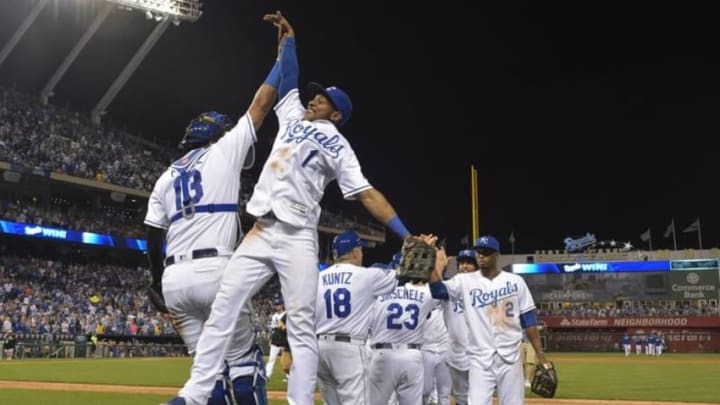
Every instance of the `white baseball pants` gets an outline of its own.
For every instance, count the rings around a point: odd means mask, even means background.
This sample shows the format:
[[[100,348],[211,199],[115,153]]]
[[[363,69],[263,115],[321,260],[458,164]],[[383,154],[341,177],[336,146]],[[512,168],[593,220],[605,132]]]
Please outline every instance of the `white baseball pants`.
[[[314,316],[318,277],[318,250],[317,233],[315,229],[294,227],[277,220],[258,219],[230,260],[224,272],[220,288],[212,306],[212,310],[198,343],[190,378],[179,394],[192,404],[204,405],[214,385],[215,374],[222,365],[228,346],[228,341],[235,327],[235,320],[243,307],[277,271],[287,313],[288,339],[292,353],[293,361],[288,384],[288,404],[293,405],[314,405],[314,393],[318,360],[317,341],[314,329]]]

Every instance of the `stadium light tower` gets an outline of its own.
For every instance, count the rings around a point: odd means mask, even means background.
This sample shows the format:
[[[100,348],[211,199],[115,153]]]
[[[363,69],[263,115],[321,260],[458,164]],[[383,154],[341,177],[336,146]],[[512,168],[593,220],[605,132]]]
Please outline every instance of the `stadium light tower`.
[[[136,9],[146,13],[150,13],[151,18],[159,16],[164,17],[168,17],[177,23],[181,21],[194,22],[198,20],[202,14],[201,8],[203,4],[196,0],[107,0],[107,1],[132,9]]]
[[[202,4],[197,0],[105,0],[129,10],[137,10],[145,13],[147,17],[155,19],[158,23],[118,76],[95,106],[91,112],[91,121],[99,126],[107,108],[118,93],[171,23],[178,25],[183,21],[195,22],[203,15],[201,10]]]

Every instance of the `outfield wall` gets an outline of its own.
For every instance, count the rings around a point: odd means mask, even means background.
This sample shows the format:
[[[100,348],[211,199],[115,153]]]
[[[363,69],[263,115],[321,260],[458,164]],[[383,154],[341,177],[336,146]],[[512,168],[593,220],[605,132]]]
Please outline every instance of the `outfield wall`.
[[[647,337],[651,334],[659,334],[664,337],[666,344],[665,352],[701,353],[720,353],[720,317],[716,316],[695,317],[687,316],[668,316],[666,317],[542,317],[547,350],[552,351],[616,351],[622,349],[621,345],[622,339],[625,333],[632,337],[634,351],[635,336]]]

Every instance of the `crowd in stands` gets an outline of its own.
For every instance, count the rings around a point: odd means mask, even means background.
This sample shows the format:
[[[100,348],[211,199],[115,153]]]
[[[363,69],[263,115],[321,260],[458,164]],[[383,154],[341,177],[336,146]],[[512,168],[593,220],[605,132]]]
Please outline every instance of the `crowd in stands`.
[[[46,173],[56,172],[146,191],[151,191],[157,178],[178,153],[173,147],[156,145],[118,129],[95,126],[83,115],[54,106],[41,104],[38,97],[24,94],[16,90],[0,86],[0,160],[32,170],[39,170]],[[326,226],[338,229],[356,228],[359,232],[371,235],[382,235],[385,229],[379,225],[361,224],[330,212],[322,212],[321,223]],[[254,179],[244,174],[240,199],[242,208],[249,199],[254,185]],[[50,212],[46,217],[71,223],[80,221],[80,226],[87,226],[83,220],[75,217],[70,213],[71,218],[58,217],[57,212]],[[115,229],[118,224],[102,222],[100,227]],[[128,235],[127,230],[119,229],[122,235]],[[130,235],[136,234],[136,230],[130,230]],[[87,229],[98,233],[102,230]]]
[[[634,306],[627,306],[619,308],[611,305],[604,306],[587,303],[580,303],[571,307],[565,306],[560,309],[538,309],[538,316],[586,317],[632,317],[655,316],[665,317],[670,316],[720,316],[720,311],[717,305],[709,304],[693,304],[689,302],[685,302],[674,305],[670,305],[658,303],[650,305],[644,304],[638,304]]]
[[[176,334],[171,322],[160,314],[152,307],[142,289],[148,282],[148,273],[143,269],[117,265],[69,263],[62,261],[3,255],[0,260],[0,332],[12,331],[17,335],[57,336],[77,334],[159,336]],[[279,284],[276,277],[253,299],[255,318],[260,337],[267,336],[271,311],[270,299],[278,294]]]
[[[145,234],[143,224],[144,210],[111,206],[95,207],[76,203],[72,204],[68,201],[58,197],[50,198],[46,201],[40,201],[34,197],[20,200],[12,200],[0,198],[0,219],[15,222],[37,225],[52,226],[84,232],[90,232],[137,238],[144,238]]]
[[[0,87],[0,160],[48,173],[55,172],[96,180],[135,189],[151,190],[157,177],[170,161],[171,157],[160,148],[154,149],[121,130],[92,125],[84,116],[50,105],[41,104],[38,98],[21,93],[15,90]]]

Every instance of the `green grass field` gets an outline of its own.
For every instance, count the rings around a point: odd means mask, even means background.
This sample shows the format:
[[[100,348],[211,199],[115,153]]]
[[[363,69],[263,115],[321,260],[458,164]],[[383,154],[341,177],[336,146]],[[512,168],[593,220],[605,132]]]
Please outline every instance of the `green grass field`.
[[[621,354],[552,354],[548,357],[556,363],[560,381],[557,398],[698,402],[720,404],[720,355],[667,354],[659,358],[642,356],[626,358]],[[105,384],[120,386],[142,386],[147,388],[124,388],[128,392],[85,392],[72,390],[54,391],[26,387],[18,384],[0,386],[0,404],[49,404],[119,405],[123,404],[156,405],[171,397],[175,388],[180,386],[187,378],[190,362],[187,358],[118,359],[18,360],[0,362],[0,384],[5,381]],[[283,372],[278,368],[274,373],[269,385],[270,391],[285,391],[285,385],[282,381]],[[272,400],[271,404],[285,404],[285,400]],[[157,389],[148,387],[170,387]]]

